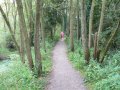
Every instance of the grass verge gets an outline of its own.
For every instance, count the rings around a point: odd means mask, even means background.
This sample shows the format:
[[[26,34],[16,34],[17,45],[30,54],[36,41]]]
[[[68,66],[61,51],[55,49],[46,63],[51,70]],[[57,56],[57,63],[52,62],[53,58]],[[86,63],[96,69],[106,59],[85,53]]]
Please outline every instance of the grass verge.
[[[109,56],[105,58],[105,60],[103,64],[100,64],[91,58],[90,63],[91,64],[87,65],[85,63],[83,52],[81,47],[82,46],[77,43],[75,43],[75,52],[70,52],[69,50],[68,55],[70,60],[75,68],[82,73],[83,76],[84,74],[85,79],[85,83],[86,83],[89,89],[90,90],[120,90],[120,51],[115,51],[117,52],[113,54],[113,53],[109,55]],[[92,49],[91,52],[92,54]]]
[[[46,42],[46,44],[47,52],[45,52],[42,48],[41,51],[42,57],[43,73],[41,78],[34,78],[36,77],[32,75],[32,73],[29,69],[27,65],[28,64],[23,65],[20,60],[19,57],[19,55],[15,54],[11,54],[10,56],[12,60],[7,62],[9,62],[9,64],[7,66],[8,70],[4,72],[0,73],[0,90],[44,90],[46,83],[47,83],[46,78],[49,73],[51,70],[52,65],[51,60],[51,51],[54,44],[53,42],[52,45],[48,42]]]

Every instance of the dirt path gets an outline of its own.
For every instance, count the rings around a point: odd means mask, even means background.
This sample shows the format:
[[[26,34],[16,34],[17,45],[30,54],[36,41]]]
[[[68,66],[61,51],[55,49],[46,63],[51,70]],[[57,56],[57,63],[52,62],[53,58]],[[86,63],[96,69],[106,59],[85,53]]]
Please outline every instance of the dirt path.
[[[66,52],[67,50],[66,51],[66,46],[64,42],[65,41],[59,41],[55,47],[53,51],[53,71],[52,71],[48,85],[45,90],[87,90],[84,85],[83,79],[81,78],[79,73],[75,70],[73,68],[71,64],[69,63]]]

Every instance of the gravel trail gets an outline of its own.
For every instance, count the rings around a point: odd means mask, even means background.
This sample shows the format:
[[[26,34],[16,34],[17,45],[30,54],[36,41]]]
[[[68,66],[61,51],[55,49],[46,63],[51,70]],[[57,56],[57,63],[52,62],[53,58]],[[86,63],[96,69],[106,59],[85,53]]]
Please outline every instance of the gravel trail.
[[[65,45],[64,41],[62,41],[60,40],[56,45],[53,51],[53,69],[50,75],[50,77],[48,83],[48,84],[45,90],[87,90],[84,84],[83,79],[80,75],[80,73],[75,70],[70,63],[67,57],[66,43]]]

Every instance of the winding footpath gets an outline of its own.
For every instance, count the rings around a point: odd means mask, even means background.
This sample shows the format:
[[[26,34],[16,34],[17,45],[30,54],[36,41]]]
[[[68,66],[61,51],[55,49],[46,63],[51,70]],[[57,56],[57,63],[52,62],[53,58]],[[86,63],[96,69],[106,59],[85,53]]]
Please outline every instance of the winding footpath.
[[[75,70],[70,63],[67,57],[67,53],[66,44],[65,45],[64,41],[59,41],[56,45],[53,51],[53,71],[51,72],[47,87],[46,88],[45,90],[87,90],[84,84],[83,79],[80,75],[80,73]]]

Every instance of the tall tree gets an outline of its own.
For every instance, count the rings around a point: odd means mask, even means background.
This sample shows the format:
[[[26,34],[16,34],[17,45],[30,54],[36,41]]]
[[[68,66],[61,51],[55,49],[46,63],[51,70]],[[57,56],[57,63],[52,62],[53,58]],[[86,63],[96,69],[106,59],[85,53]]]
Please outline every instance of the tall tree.
[[[80,4],[79,6],[79,0],[77,0],[77,38],[79,42],[80,34],[80,6],[79,8]]]
[[[103,28],[104,16],[105,12],[106,0],[102,0],[102,8],[101,13],[99,26],[97,38],[97,55],[96,53],[97,56],[95,57],[98,57],[98,60],[100,55],[99,56],[100,52],[100,50],[99,46],[100,36]]]
[[[21,57],[21,61],[22,61],[22,63],[25,63],[25,50],[24,49],[25,49],[25,46],[24,46],[25,43],[24,43],[24,36],[22,31],[22,27],[20,26],[20,57]],[[20,25],[20,24],[19,24]]]
[[[20,27],[22,28],[21,31],[23,32],[20,32],[24,34],[25,43],[26,51],[26,52],[29,64],[29,68],[33,71],[33,66],[34,68],[33,61],[31,51],[30,43],[29,40],[28,35],[27,28],[24,16],[23,9],[22,1],[20,0],[16,0],[18,13],[19,17]]]
[[[92,3],[90,12],[89,25],[89,40],[88,44],[89,48],[91,48],[92,38],[91,36],[92,34],[93,29],[92,31],[93,28],[93,20],[94,12],[95,0],[92,0]]]
[[[74,13],[73,8],[73,0],[70,0],[70,39],[71,51],[74,51],[74,47],[73,34],[74,36],[73,31],[73,17]]]
[[[26,5],[27,3],[28,9],[28,13],[29,11],[28,17],[29,31],[29,36],[31,47],[33,44],[33,36],[34,30],[34,26],[33,13],[33,5],[32,7],[33,0],[27,0]]]
[[[17,24],[16,26],[17,22],[17,13],[16,4],[14,0],[13,0],[12,7],[12,13],[14,24],[13,28],[14,27],[13,31],[14,29],[14,36],[16,33],[16,28]]]
[[[88,46],[87,33],[86,20],[86,5],[85,0],[81,0],[81,29],[82,39],[82,43],[84,50],[84,54],[87,65],[89,63],[90,55],[90,54]]]
[[[41,76],[42,70],[42,63],[41,59],[40,46],[40,17],[41,13],[40,15],[41,8],[40,10],[41,4],[41,0],[37,0],[36,5],[36,18],[35,29],[34,38],[34,42],[35,56],[35,69],[37,76]]]
[[[18,51],[20,50],[19,46],[16,39],[14,35],[14,33],[12,29],[11,25],[8,18],[7,17],[7,16],[3,10],[1,6],[0,7],[0,11],[8,27],[13,40]]]
[[[102,8],[101,12],[100,21],[98,32],[98,35],[97,40],[98,38],[97,47],[99,43],[100,35],[101,33],[103,28],[104,16],[105,10],[106,0],[102,0]]]
[[[44,17],[43,8],[43,2],[44,4],[43,0],[41,0],[41,25],[40,29],[41,27],[42,37],[42,41],[43,47],[46,53],[46,49],[45,36],[45,32],[44,25],[45,21],[44,23],[44,19],[43,15]]]

